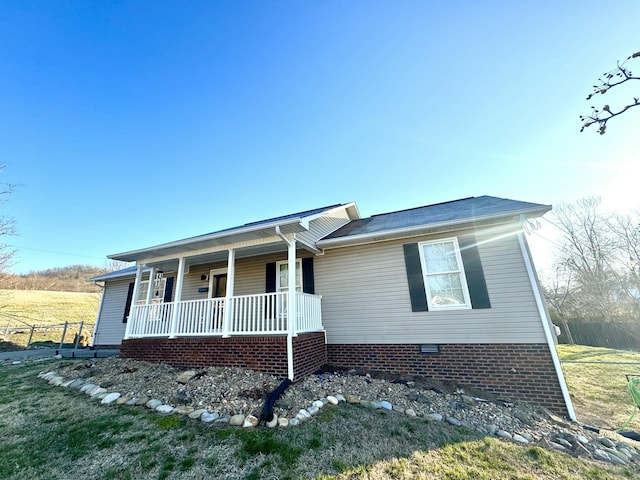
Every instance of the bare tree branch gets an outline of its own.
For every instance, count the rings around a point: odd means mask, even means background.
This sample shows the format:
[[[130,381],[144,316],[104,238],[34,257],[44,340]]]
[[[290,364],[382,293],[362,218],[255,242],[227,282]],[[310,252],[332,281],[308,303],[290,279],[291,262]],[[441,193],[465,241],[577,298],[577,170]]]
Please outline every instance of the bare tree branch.
[[[14,250],[4,243],[0,243],[0,273],[1,273],[8,269],[15,254],[15,250]],[[15,224],[15,220],[11,217],[4,215],[0,215],[0,237],[12,235],[16,234]],[[13,189],[13,185],[4,183],[6,184],[0,184],[0,203],[4,202],[2,196],[12,193]],[[0,174],[4,168],[4,165],[0,164]]]
[[[631,70],[624,66],[627,61],[640,57],[640,52],[636,52],[628,57],[622,64],[618,63],[617,67],[613,70],[604,74],[603,77],[598,79],[600,83],[593,86],[594,90],[586,99],[590,100],[598,94],[604,95],[610,90],[632,80],[640,80],[639,76],[633,76]],[[633,101],[617,110],[612,110],[609,105],[604,105],[600,110],[592,106],[590,115],[581,115],[579,119],[583,122],[580,132],[594,124],[598,124],[598,133],[601,135],[605,134],[608,121],[615,117],[620,115],[632,108],[640,105],[640,97],[633,97]]]

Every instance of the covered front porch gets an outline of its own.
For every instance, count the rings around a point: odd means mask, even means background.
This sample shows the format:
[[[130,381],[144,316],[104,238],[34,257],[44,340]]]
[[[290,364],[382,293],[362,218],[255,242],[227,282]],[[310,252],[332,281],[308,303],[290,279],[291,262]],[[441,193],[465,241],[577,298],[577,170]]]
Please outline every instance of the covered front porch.
[[[321,333],[324,339],[321,309],[321,296],[315,294],[313,287],[313,256],[319,252],[312,244],[298,239],[296,234],[305,232],[307,228],[298,222],[281,222],[277,225],[262,224],[243,228],[239,231],[223,232],[118,255],[112,258],[137,262],[135,281],[130,285],[128,303],[125,308],[126,324],[123,345],[142,345],[144,339],[162,339],[162,345],[194,345],[192,340],[186,343],[177,340],[191,338],[203,340],[207,339],[241,337],[250,342],[257,337],[279,337],[285,342],[288,377],[293,379],[294,371],[293,339],[302,334]],[[233,345],[235,342],[213,342],[217,345]],[[215,364],[215,358],[209,358],[209,363]]]
[[[126,338],[198,336],[275,335],[297,334],[322,330],[321,307],[321,296],[298,292],[278,292],[272,293],[181,301],[165,303],[147,303],[133,306],[128,321]]]

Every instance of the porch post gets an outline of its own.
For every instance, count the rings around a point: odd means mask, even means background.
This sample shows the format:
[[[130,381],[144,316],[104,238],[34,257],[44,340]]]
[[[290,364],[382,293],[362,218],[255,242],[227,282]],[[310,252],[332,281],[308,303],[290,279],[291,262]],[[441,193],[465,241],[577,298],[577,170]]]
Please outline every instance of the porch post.
[[[184,256],[179,258],[178,268],[176,276],[176,287],[174,299],[173,307],[171,315],[170,334],[169,338],[176,338],[176,329],[178,320],[179,312],[179,305],[178,303],[181,299],[183,285],[185,266],[185,260]]]
[[[235,262],[235,249],[228,249],[227,281],[224,311],[223,338],[229,337],[231,332],[231,322],[233,317],[232,306],[232,298],[234,294],[234,284]]]
[[[137,302],[138,295],[140,290],[140,284],[142,280],[143,265],[138,263],[132,296],[129,314],[127,323],[125,329],[125,334],[124,338],[126,339],[130,338],[133,320],[133,313],[135,309]]]
[[[153,296],[153,289],[154,285],[153,284],[155,272],[156,271],[155,267],[151,267],[149,273],[149,281],[147,294],[146,299],[146,303],[147,305],[151,304]]]
[[[296,269],[296,243],[295,237],[288,242],[288,277],[287,328],[287,352],[288,374],[288,378],[293,380],[294,376],[294,364],[292,340],[297,330],[297,314]]]

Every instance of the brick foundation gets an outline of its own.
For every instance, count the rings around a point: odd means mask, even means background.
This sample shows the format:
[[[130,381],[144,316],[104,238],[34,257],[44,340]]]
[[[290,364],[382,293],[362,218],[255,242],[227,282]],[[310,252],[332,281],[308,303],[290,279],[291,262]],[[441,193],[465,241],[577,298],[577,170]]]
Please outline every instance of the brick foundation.
[[[149,338],[129,339],[123,341],[120,347],[120,357],[146,361],[167,363],[179,368],[199,368],[211,366],[240,367],[246,368],[280,377],[287,377],[287,336],[245,336],[225,338],[212,337]],[[326,361],[326,352],[324,331],[297,335],[293,340],[294,364],[294,377],[299,378],[318,370]]]
[[[419,344],[329,344],[327,348],[328,364],[341,368],[354,368],[374,372],[388,372],[403,375],[416,375],[443,381],[450,381],[480,389],[502,397],[516,398],[545,406],[559,415],[567,415],[567,410],[547,344],[439,344],[439,354],[421,354]]]

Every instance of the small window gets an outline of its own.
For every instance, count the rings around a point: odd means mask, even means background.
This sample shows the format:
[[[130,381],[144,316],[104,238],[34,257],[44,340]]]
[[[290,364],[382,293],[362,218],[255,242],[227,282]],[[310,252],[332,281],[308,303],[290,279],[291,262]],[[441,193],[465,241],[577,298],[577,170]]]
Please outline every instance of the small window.
[[[152,303],[162,303],[164,300],[165,291],[166,287],[166,281],[167,279],[163,277],[154,279],[153,284],[154,290],[152,294]],[[148,290],[149,288],[149,281],[147,280],[145,281],[141,281],[139,291],[137,302],[137,305],[146,304]]]
[[[471,304],[458,242],[456,238],[451,238],[434,241],[424,242],[419,243],[419,250],[421,261],[429,310],[462,309],[471,308]]]
[[[288,262],[286,261],[276,262],[276,279],[277,283],[276,287],[278,292],[284,292],[288,291]],[[296,259],[296,291],[302,292],[302,267],[300,259]]]

